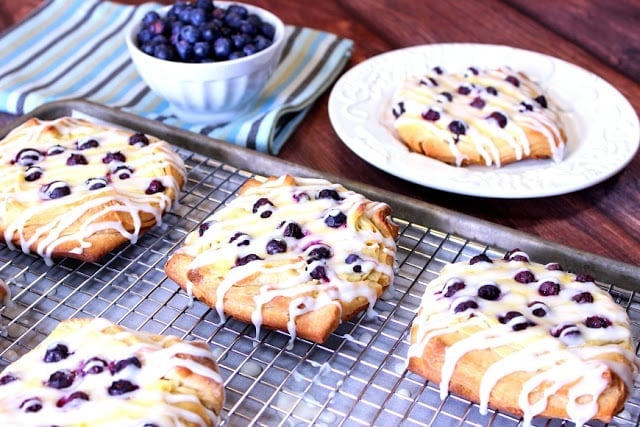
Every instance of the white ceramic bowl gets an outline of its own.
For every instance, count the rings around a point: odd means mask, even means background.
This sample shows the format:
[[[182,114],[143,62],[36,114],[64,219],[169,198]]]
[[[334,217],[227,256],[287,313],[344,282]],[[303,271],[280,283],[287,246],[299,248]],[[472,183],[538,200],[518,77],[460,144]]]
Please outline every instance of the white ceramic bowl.
[[[205,63],[187,63],[163,60],[144,53],[137,45],[136,36],[142,24],[139,22],[132,26],[126,37],[127,46],[134,64],[142,78],[153,91],[168,101],[179,118],[189,122],[216,125],[230,121],[233,117],[246,110],[265,87],[280,59],[284,45],[285,28],[282,20],[267,10],[251,5],[238,2],[215,1],[216,6],[225,8],[232,4],[244,5],[249,12],[257,14],[261,19],[274,25],[275,31],[273,43],[265,49],[249,56],[225,61]],[[171,6],[167,6],[157,12],[162,16],[167,13]]]

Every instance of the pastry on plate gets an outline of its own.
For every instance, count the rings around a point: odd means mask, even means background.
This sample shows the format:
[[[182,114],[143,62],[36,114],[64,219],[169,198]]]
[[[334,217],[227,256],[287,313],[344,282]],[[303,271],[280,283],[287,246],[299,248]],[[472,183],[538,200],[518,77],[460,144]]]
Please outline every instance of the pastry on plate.
[[[633,387],[634,378],[638,373],[639,363],[634,351],[628,315],[590,276],[563,271],[557,263],[544,265],[530,261],[526,253],[515,249],[507,253],[503,259],[491,259],[483,254],[464,261],[445,266],[438,277],[428,284],[418,313],[412,325],[408,365],[410,370],[439,385],[442,399],[451,392],[480,404],[480,413],[486,413],[488,407],[523,416],[525,425],[530,425],[534,416],[570,419],[579,426],[593,418],[608,422],[621,410]]]
[[[0,376],[0,417],[3,426],[149,426],[215,426],[220,424],[224,395],[223,383],[214,359],[206,342],[183,341],[176,337],[133,331],[103,319],[78,319],[63,320],[40,344],[4,369]]]
[[[163,213],[170,209],[175,201],[185,180],[185,170],[182,160],[167,143],[151,136],[104,125],[100,125],[78,118],[65,117],[49,121],[32,118],[10,132],[0,143],[0,231],[8,245],[29,252],[38,253],[50,263],[52,258],[65,256],[87,261],[95,261],[123,243],[129,241],[135,242],[142,233],[161,221]]]
[[[390,218],[391,210],[387,204],[370,200],[358,193],[322,179],[297,178],[286,175],[261,182],[253,179],[246,182],[235,199],[215,212],[187,237],[182,247],[172,254],[165,268],[167,275],[189,293],[217,310],[222,319],[226,315],[255,324],[257,335],[262,326],[288,331],[292,338],[298,336],[322,343],[339,324],[365,309],[371,309],[386,288],[392,283],[397,227]]]
[[[457,166],[475,165],[500,166],[526,159],[539,159],[550,158],[557,162],[562,160],[566,139],[565,132],[558,109],[551,98],[535,82],[522,72],[514,71],[507,67],[495,69],[485,69],[470,67],[461,72],[448,72],[436,66],[430,73],[406,79],[394,95],[392,110],[394,128],[400,140],[406,144],[411,151]]]

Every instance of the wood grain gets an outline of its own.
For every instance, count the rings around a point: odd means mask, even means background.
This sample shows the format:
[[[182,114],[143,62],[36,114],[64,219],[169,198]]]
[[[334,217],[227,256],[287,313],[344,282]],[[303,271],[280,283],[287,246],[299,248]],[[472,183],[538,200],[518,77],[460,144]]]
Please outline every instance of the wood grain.
[[[353,40],[355,44],[347,69],[375,55],[398,48],[429,43],[464,42],[503,44],[536,51],[569,61],[606,79],[629,100],[637,113],[640,109],[639,57],[640,34],[637,30],[640,3],[636,0],[605,2],[594,0],[540,1],[512,0],[458,1],[434,0],[428,2],[364,0],[339,1],[279,0],[253,0],[252,3],[263,6],[280,15],[287,24],[311,27],[331,32]],[[582,250],[640,266],[640,159],[637,155],[625,169],[604,182],[587,189],[566,195],[545,198],[508,200],[463,196],[430,189],[403,181],[371,166],[350,151],[340,140],[332,128],[327,112],[328,90],[319,99],[278,157],[336,175],[357,180],[504,225]],[[0,1],[0,30],[7,30],[41,2],[31,0],[18,2]],[[0,123],[7,123],[12,117],[3,114]],[[132,0],[122,3],[143,3]]]

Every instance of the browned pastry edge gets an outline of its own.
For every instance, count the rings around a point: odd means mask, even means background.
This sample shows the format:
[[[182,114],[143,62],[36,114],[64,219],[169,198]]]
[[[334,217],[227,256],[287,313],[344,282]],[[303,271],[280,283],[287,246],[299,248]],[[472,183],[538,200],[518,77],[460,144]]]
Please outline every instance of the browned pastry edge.
[[[459,360],[454,370],[449,386],[450,392],[475,402],[480,401],[479,390],[483,374],[493,363],[499,363],[501,356],[492,349],[470,351]],[[408,369],[437,384],[441,384],[441,371],[444,363],[446,349],[466,335],[457,331],[431,338],[425,347],[422,357],[409,357]],[[521,416],[523,412],[518,403],[518,398],[523,385],[535,372],[518,371],[501,378],[492,390],[489,400],[489,406],[495,409]],[[622,410],[627,396],[629,392],[623,380],[608,368],[604,374],[609,386],[598,398],[598,411],[593,418],[605,422],[610,422],[613,416]],[[567,418],[566,406],[568,401],[569,386],[564,386],[548,399],[546,409],[539,416],[555,418]],[[619,363],[628,363],[621,355],[612,352],[601,356]],[[536,401],[543,395],[540,386],[530,394],[530,401]]]
[[[368,301],[361,297],[351,301],[340,301],[341,309],[334,305],[328,305],[296,317],[295,322],[297,336],[319,343],[324,342],[340,323],[351,318],[368,307]],[[194,297],[211,307],[215,307],[217,302],[216,291],[221,278],[215,278],[202,273],[198,270],[189,270],[189,266],[193,258],[187,255],[175,253],[169,260],[165,267],[166,275],[187,292],[191,292]],[[261,280],[269,281],[261,276],[253,276],[246,279],[230,288],[224,296],[224,313],[247,323],[252,323],[252,313],[255,307],[254,297],[260,293]],[[289,305],[291,298],[281,296],[273,299],[262,306],[263,327],[287,331],[289,316]],[[384,290],[389,284],[388,278],[376,287],[377,297],[381,296]],[[190,288],[189,283],[193,284]]]
[[[411,151],[436,159],[455,166],[456,160],[447,141],[433,135],[426,125],[418,122],[400,124],[396,128],[399,137]],[[530,149],[530,155],[523,154],[521,159],[516,158],[516,153],[507,142],[494,136],[493,140],[499,153],[501,165],[504,165],[527,159],[540,159],[551,158],[553,154],[546,136],[540,132],[528,128],[523,130],[529,139]],[[462,138],[455,144],[463,157],[461,166],[476,165],[486,166],[486,161],[480,154],[473,143]],[[563,132],[562,136],[563,142],[565,138]],[[556,141],[556,147],[561,142]]]

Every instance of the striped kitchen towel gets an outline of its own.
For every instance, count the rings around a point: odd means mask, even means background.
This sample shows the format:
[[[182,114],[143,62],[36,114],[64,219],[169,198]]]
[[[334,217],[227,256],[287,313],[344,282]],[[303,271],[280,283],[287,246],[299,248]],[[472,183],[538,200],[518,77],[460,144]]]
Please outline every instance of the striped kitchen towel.
[[[138,74],[129,56],[124,39],[129,26],[139,22],[147,11],[161,7],[155,2],[134,6],[99,0],[46,0],[35,12],[15,27],[0,35],[0,111],[18,114],[26,113],[46,102],[68,99],[81,98],[134,113],[216,138],[271,154],[277,154],[293,131],[300,123],[313,103],[335,80],[350,57],[353,41],[328,33],[308,28],[286,26],[287,40],[281,61],[274,74],[273,81],[282,82],[278,85],[269,85],[256,102],[254,108],[225,125],[192,124],[179,121],[171,112],[169,104],[150,90]]]

